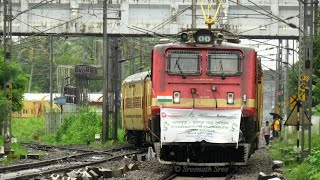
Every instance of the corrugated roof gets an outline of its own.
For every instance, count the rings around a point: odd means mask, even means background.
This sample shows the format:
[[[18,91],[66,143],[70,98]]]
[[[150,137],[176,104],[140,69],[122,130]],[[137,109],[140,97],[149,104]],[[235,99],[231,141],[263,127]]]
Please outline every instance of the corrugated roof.
[[[146,78],[150,73],[149,71],[144,71],[146,72],[142,72],[131,75],[127,77],[124,81],[124,83],[130,83],[140,81]]]
[[[41,101],[43,97],[44,99],[44,101],[50,101],[50,93],[25,93],[24,96],[24,100],[27,101]],[[90,102],[102,102],[102,98],[100,99],[98,99],[104,95],[100,93],[91,93],[87,95]],[[53,100],[56,97],[60,97],[60,94],[56,93],[53,93]]]

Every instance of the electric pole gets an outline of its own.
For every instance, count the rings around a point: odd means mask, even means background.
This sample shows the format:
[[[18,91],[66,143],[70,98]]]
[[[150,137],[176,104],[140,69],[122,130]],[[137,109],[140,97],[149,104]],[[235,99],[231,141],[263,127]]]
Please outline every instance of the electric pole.
[[[192,29],[196,28],[196,0],[192,0]]]
[[[11,0],[4,0],[3,6],[4,8],[4,12],[3,37],[4,63],[8,63],[8,61],[11,61],[12,43],[12,4]],[[8,103],[10,107],[13,104],[9,104],[9,103],[6,98],[7,96],[7,86],[9,82],[4,82],[4,94],[3,94],[6,100],[4,111],[4,116],[3,120],[4,120],[3,124],[4,142],[4,151],[7,155],[11,150],[11,134],[8,133],[8,128],[11,129],[11,107],[8,108]]]
[[[283,93],[284,100],[283,111],[284,113],[284,117],[285,121],[287,119],[290,105],[290,95],[288,85],[289,85],[288,80],[288,74],[289,56],[289,41],[287,38],[286,43],[286,50],[284,73],[284,95]],[[287,137],[286,128],[287,127],[283,126],[283,131],[284,139],[286,142]]]
[[[103,106],[102,127],[103,134],[102,135],[102,142],[104,143],[108,140],[109,136],[109,114],[110,116],[109,107],[109,92],[108,94],[109,86],[109,78],[108,74],[109,68],[109,49],[108,45],[107,28],[107,0],[104,0],[103,5],[103,53],[103,101]]]
[[[304,92],[305,96],[305,101],[302,101],[302,112],[307,114],[308,118],[307,120],[304,115],[302,117],[302,135],[301,148],[302,152],[301,156],[302,160],[311,153],[311,132],[312,98],[312,78],[313,56],[313,42],[314,24],[313,26],[314,20],[314,0],[305,0],[303,5],[304,9],[303,17],[304,21],[303,28],[303,65],[302,76],[298,78],[300,78],[303,86],[300,87],[303,92]],[[307,133],[307,142],[305,142],[306,139],[305,134]],[[305,143],[307,143],[307,147],[305,147]]]
[[[118,114],[119,110],[119,105],[120,88],[119,86],[120,82],[119,77],[120,73],[119,68],[119,62],[121,58],[121,55],[119,45],[119,38],[115,37],[117,38],[114,38],[113,57],[113,87],[114,97],[114,102],[113,123],[113,139],[115,140],[119,139],[117,137]]]
[[[28,93],[31,93],[31,88],[33,75],[34,67],[34,52],[35,52],[34,48],[31,48],[30,54],[29,55],[31,63],[31,69],[29,81]]]
[[[143,67],[142,62],[142,37],[140,37],[140,67],[139,68],[141,73],[143,70],[142,65]]]
[[[53,115],[52,117],[53,100],[53,39],[52,35],[49,35],[49,42],[50,48],[49,46],[50,58],[50,68],[49,72],[50,84],[50,88],[49,86],[50,92],[50,107],[49,114],[50,112],[49,118],[50,124],[52,123],[52,119]]]

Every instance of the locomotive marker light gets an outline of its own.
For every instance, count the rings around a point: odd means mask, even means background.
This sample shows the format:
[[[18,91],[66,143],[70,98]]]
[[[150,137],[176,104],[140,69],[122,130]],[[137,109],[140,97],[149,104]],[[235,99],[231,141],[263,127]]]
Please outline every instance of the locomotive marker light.
[[[227,95],[227,104],[234,104],[234,93],[232,92],[228,92]]]
[[[182,33],[181,36],[180,36],[182,41],[184,42],[188,41],[188,34],[186,33]]]
[[[212,91],[216,91],[217,90],[215,85],[214,85],[211,87]]]
[[[173,103],[178,104],[180,103],[180,92],[178,91],[174,91],[173,94]]]
[[[243,101],[245,105],[247,101],[247,96],[245,95],[243,95]]]

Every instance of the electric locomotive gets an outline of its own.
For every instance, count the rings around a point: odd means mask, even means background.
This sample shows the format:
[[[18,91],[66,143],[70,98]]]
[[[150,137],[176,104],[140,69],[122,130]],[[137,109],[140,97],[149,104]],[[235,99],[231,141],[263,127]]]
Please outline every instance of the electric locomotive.
[[[238,38],[231,33],[223,30],[199,29],[194,29],[179,33],[180,41],[174,42],[162,43],[154,47],[152,54],[152,71],[132,75],[125,80],[122,87],[123,103],[122,109],[123,125],[126,130],[127,139],[133,143],[149,142],[153,143],[159,163],[168,164],[198,166],[210,166],[243,165],[247,164],[248,158],[257,149],[262,116],[262,70],[256,51],[252,48],[240,45]]]

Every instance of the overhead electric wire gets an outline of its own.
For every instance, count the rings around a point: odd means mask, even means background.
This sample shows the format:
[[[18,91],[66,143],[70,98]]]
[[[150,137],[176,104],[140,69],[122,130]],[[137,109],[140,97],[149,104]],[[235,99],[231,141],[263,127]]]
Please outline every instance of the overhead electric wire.
[[[42,31],[38,29],[22,21],[18,19],[15,19],[18,21],[28,26],[29,27],[30,27],[38,31]]]
[[[276,18],[275,18],[267,14],[265,14],[259,11],[244,5],[238,3],[232,0],[228,0],[233,3],[241,6],[248,9],[258,13],[262,15],[267,16],[273,19],[278,19]]]
[[[41,35],[45,34],[46,36],[46,32],[53,29],[61,26],[65,24],[76,20],[82,18],[82,16],[75,18],[70,20],[63,23],[58,24],[58,25],[51,27],[45,30],[39,32],[32,35],[28,36],[28,38],[38,36],[36,35]],[[63,34],[61,33],[54,33],[54,35],[59,34]],[[20,42],[23,40],[18,40],[20,41],[16,41],[16,42]]]
[[[50,2],[55,1],[53,0],[49,0],[51,1],[45,0],[42,1],[31,7],[23,11],[22,11],[14,16],[13,18],[12,16],[12,20],[16,19],[18,16],[33,9],[37,8],[49,3]],[[42,2],[47,1],[44,3]]]
[[[157,30],[158,30],[162,27],[169,23],[170,22],[175,18],[176,18],[187,10],[192,8],[190,7],[192,6],[188,6],[188,7],[180,11],[174,15],[173,15],[169,18],[156,26],[151,29],[151,31],[156,29]]]
[[[28,12],[26,12],[24,13],[30,15],[35,16],[42,17],[54,20],[61,21],[66,21],[64,20],[55,18],[41,15],[37,14],[35,14]],[[21,12],[23,11],[21,11],[12,9],[12,11]],[[17,20],[16,18],[15,20]]]
[[[276,22],[272,22],[264,25],[261,25],[257,27],[243,31],[238,33],[239,34],[240,34],[250,31],[257,29],[258,29],[264,26],[268,26],[273,24],[278,23],[277,20]]]
[[[295,29],[299,29],[301,32],[301,29],[297,26],[291,23],[286,22],[285,20],[288,20],[293,18],[295,17],[289,17],[284,20],[268,11],[264,9],[260,6],[250,0],[248,0],[249,2],[253,4],[257,7],[266,12],[270,15],[277,19],[279,19],[277,20],[286,24],[290,27]]]
[[[248,9],[258,13],[266,16],[284,23],[288,25],[288,26],[292,28],[297,29],[302,32],[300,28],[295,25],[291,23],[289,23],[285,21],[279,17],[267,11],[261,7],[254,3],[253,3],[249,0],[248,1],[253,4],[260,9],[261,9],[269,14],[265,14],[259,11],[244,5],[238,3],[232,0],[228,0],[233,3],[241,6]],[[290,17],[285,20],[287,20],[292,18],[294,17]]]

